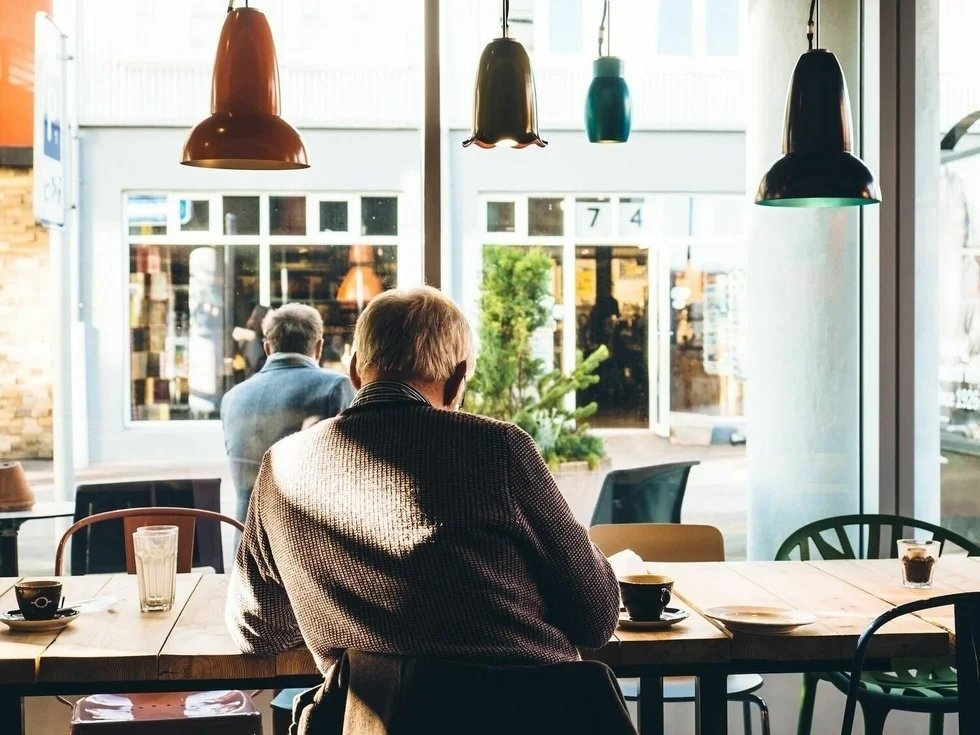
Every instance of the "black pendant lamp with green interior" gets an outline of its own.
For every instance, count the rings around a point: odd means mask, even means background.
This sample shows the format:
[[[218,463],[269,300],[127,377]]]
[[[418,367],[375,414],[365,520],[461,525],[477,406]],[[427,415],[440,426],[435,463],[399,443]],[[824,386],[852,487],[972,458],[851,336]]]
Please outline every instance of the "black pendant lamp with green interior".
[[[835,55],[827,50],[814,47],[816,0],[811,0],[807,34],[809,49],[799,58],[790,83],[786,102],[782,157],[776,161],[762,179],[756,195],[756,204],[767,206],[798,207],[834,207],[867,205],[880,202],[880,192],[875,176],[863,161],[852,153],[852,128],[848,92],[841,67]]]
[[[593,63],[593,78],[587,94],[585,110],[586,132],[591,143],[621,143],[627,141],[631,130],[631,101],[628,87],[623,77],[621,59],[611,55],[611,17],[609,0],[604,0],[602,21],[599,28],[598,57]],[[606,56],[603,55],[603,45],[606,41]]]
[[[532,144],[543,147],[548,144],[537,133],[537,114],[535,88],[529,57],[522,44],[508,36],[509,1],[502,0],[502,37],[495,39],[488,44],[481,55],[477,77],[474,102],[474,118],[472,136],[462,143],[464,147],[474,144],[482,148],[506,147],[523,148]]]

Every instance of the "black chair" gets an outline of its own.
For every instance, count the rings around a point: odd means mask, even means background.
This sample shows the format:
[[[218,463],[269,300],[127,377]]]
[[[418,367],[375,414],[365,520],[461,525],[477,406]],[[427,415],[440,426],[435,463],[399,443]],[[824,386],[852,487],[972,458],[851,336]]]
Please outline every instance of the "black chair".
[[[220,478],[141,480],[105,483],[82,484],[76,487],[74,523],[96,514],[114,510],[148,507],[170,507],[193,508],[220,512]],[[73,537],[71,548],[71,567],[73,575],[125,572],[126,567],[122,520],[117,519],[85,528]],[[211,567],[218,573],[224,573],[220,522],[203,519],[197,523],[192,561],[193,567]]]
[[[897,540],[904,538],[932,538],[940,542],[941,554],[955,547],[968,556],[980,556],[980,545],[941,526],[909,517],[884,514],[857,514],[824,518],[797,529],[782,543],[776,554],[776,560],[845,559],[897,558]],[[956,711],[958,691],[956,673],[947,666],[913,665],[906,661],[903,671],[865,672],[862,684],[861,700],[866,735],[882,735],[888,713],[893,710],[929,713],[930,718],[930,735],[942,735],[944,713]],[[797,735],[810,735],[819,680],[827,680],[843,693],[847,691],[853,677],[847,672],[804,672]]]
[[[611,669],[597,661],[578,661],[536,666],[491,666],[367,652],[350,649],[329,674],[322,686],[299,696],[300,732],[354,732],[364,735],[391,733],[465,733],[475,735],[561,733],[565,735],[637,735]],[[306,710],[304,702],[317,701]]]
[[[617,523],[649,523],[660,522],[679,523],[681,519],[681,508],[691,467],[701,463],[697,460],[610,471],[605,477],[590,525]]]
[[[958,699],[959,735],[977,735],[980,731],[980,644],[980,592],[966,592],[944,595],[899,605],[875,619],[860,636],[853,660],[841,734],[851,735],[857,702],[861,700],[863,685],[863,668],[867,650],[875,632],[888,622],[903,615],[927,609],[950,605],[954,605],[955,627],[955,661],[959,693]]]

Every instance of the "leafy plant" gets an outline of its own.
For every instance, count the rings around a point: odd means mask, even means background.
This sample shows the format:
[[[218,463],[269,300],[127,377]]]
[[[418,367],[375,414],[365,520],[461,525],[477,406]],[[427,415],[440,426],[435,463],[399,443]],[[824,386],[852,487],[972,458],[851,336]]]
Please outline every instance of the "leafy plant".
[[[548,281],[553,261],[540,250],[524,250],[506,246],[492,246],[484,249],[483,280],[481,285],[479,334],[480,350],[474,375],[468,386],[465,407],[472,412],[515,423],[534,438],[546,462],[553,468],[565,461],[585,461],[594,468],[605,455],[602,439],[590,433],[586,420],[599,408],[595,402],[572,409],[566,408],[566,396],[598,382],[597,366],[610,355],[604,344],[585,358],[577,352],[576,365],[569,374],[547,369],[544,361],[534,356],[531,342],[534,332],[548,324],[551,316]]]

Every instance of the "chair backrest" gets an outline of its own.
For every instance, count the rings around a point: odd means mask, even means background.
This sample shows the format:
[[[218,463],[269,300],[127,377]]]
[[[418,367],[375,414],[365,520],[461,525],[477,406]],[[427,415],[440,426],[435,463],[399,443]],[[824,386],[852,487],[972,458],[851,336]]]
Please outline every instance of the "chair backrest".
[[[94,525],[118,520],[123,523],[122,541],[124,548],[124,568],[130,574],[135,574],[135,562],[132,535],[136,528],[149,525],[178,525],[178,542],[177,571],[182,574],[192,570],[192,552],[195,535],[195,526],[198,521],[208,521],[230,524],[240,532],[244,530],[244,526],[236,519],[208,510],[193,508],[169,507],[153,507],[151,508],[129,508],[104,512],[89,516],[74,523],[63,534],[58,544],[55,559],[55,576],[63,574],[63,558],[66,544],[75,534]]]
[[[680,522],[682,504],[691,467],[701,463],[697,460],[611,471],[605,476],[590,525],[621,523]]]
[[[875,619],[860,636],[853,660],[842,728],[842,735],[851,735],[866,652],[875,632],[888,622],[903,615],[931,608],[953,605],[955,620],[955,658],[960,735],[976,735],[980,730],[980,648],[980,592],[966,592],[945,595],[898,605]]]
[[[128,508],[161,507],[199,508],[220,513],[220,478],[156,479],[81,484],[76,488],[74,521],[79,521],[86,517],[108,511]],[[124,527],[121,519],[89,527],[72,539],[71,566],[74,574],[105,573],[119,572],[125,569]],[[193,566],[212,566],[218,572],[224,572],[220,523],[205,519],[197,525],[193,551]]]
[[[626,549],[631,549],[645,561],[686,562],[701,561],[725,561],[725,553],[723,536],[718,528],[709,525],[672,523],[630,523],[626,524],[602,524],[591,527],[588,532],[591,539],[606,557]]]
[[[830,517],[807,524],[794,532],[781,544],[776,554],[776,560],[845,559],[858,559],[897,558],[897,540],[905,538],[932,538],[940,542],[940,553],[944,553],[947,543],[958,547],[970,556],[980,556],[980,546],[966,537],[934,524],[909,517],[884,514],[857,514]]]
[[[359,726],[371,725],[364,732],[438,733],[464,732],[470,735],[487,735],[501,733],[562,733],[566,735],[636,735],[615,676],[606,665],[596,661],[579,661],[537,666],[492,666],[380,654],[348,650],[349,687],[344,718],[344,731],[362,732]]]

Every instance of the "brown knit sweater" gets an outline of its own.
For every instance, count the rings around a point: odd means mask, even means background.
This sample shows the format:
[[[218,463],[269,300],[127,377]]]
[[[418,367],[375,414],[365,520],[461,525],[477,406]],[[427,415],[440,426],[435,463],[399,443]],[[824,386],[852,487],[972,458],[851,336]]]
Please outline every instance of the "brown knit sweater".
[[[353,406],[335,418],[281,440],[265,455],[251,500],[246,527],[232,575],[226,617],[233,637],[244,652],[270,656],[304,641],[323,670],[342,648],[504,664],[550,663],[578,658],[576,647],[598,647],[609,641],[618,617],[619,591],[613,571],[572,515],[531,438],[516,426],[472,415],[434,409],[423,403],[401,402]]]

